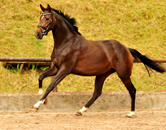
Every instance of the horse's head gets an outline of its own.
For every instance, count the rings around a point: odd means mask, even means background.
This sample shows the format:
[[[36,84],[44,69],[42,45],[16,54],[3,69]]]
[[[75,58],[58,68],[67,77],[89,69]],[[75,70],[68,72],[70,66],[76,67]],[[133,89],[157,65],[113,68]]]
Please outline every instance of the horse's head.
[[[35,33],[36,38],[41,39],[43,38],[43,36],[48,34],[48,32],[54,28],[56,24],[56,20],[53,16],[54,14],[49,4],[47,7],[48,8],[44,8],[40,3],[40,7],[43,12],[40,18],[40,22]]]

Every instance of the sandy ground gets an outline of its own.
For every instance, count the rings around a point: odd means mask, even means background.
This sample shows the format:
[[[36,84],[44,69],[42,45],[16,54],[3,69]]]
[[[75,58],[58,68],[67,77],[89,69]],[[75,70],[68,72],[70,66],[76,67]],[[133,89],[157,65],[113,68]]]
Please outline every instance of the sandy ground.
[[[166,111],[136,111],[137,116],[133,118],[128,118],[124,116],[130,112],[126,111],[88,111],[82,116],[74,116],[75,112],[37,112],[33,113],[19,112],[0,112],[0,130],[166,130]]]

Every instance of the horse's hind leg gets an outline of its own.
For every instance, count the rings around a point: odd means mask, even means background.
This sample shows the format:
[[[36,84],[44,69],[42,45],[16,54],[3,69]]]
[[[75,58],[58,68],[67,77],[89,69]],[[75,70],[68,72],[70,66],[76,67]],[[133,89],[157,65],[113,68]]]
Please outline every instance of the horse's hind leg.
[[[123,78],[119,76],[122,81],[129,92],[131,99],[131,112],[127,115],[125,116],[130,117],[136,116],[135,115],[135,99],[136,95],[135,97],[136,93],[136,90],[131,81],[130,77],[126,78],[128,77]]]
[[[104,74],[97,76],[96,75],[95,83],[95,87],[94,92],[92,97],[84,107],[78,111],[75,115],[80,116],[81,116],[83,112],[87,111],[88,109],[94,102],[102,93],[102,90],[103,84],[106,78],[111,74],[115,72],[113,69],[112,71],[110,71]]]

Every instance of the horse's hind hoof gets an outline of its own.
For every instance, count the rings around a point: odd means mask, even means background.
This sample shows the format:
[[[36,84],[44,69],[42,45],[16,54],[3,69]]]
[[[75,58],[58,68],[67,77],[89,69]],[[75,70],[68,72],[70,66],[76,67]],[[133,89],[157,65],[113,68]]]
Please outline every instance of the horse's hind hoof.
[[[136,117],[135,113],[134,112],[130,112],[130,113],[125,116],[125,117],[132,118]]]
[[[74,115],[78,116],[82,116],[82,113],[80,112],[78,112]]]
[[[131,118],[135,118],[137,116],[135,115],[131,115],[133,116],[129,115],[127,115],[124,117]]]

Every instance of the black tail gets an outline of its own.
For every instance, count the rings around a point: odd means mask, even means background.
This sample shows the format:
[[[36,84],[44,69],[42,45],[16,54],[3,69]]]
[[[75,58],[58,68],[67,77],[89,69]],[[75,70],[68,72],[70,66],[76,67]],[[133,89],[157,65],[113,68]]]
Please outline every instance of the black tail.
[[[129,49],[131,53],[134,58],[135,61],[139,61],[140,60],[145,66],[148,72],[149,74],[149,72],[146,66],[147,66],[153,69],[153,70],[157,70],[155,71],[162,73],[166,71],[164,68],[152,60],[143,55],[136,50],[134,49],[129,48]]]

